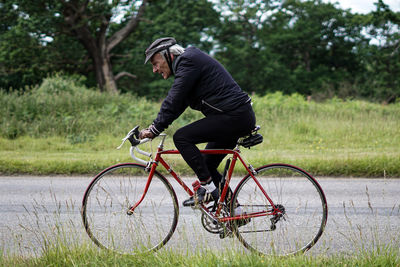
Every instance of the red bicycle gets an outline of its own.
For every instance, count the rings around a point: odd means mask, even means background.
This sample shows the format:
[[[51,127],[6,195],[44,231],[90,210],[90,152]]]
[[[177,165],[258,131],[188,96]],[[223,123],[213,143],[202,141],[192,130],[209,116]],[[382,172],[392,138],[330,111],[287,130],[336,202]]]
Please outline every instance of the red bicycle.
[[[261,142],[263,137],[257,133],[259,126],[249,136],[239,139],[235,149],[200,150],[204,154],[229,154],[225,167],[219,202],[209,204],[204,203],[196,206],[202,212],[201,221],[204,228],[210,233],[217,234],[222,238],[235,235],[245,247],[258,253],[277,255],[295,254],[309,250],[321,237],[327,221],[328,209],[324,192],[316,180],[304,170],[288,164],[271,164],[256,168],[244,161],[239,148],[243,146],[249,148]],[[87,233],[97,246],[122,253],[134,254],[145,251],[155,251],[167,243],[176,229],[179,213],[179,207],[177,197],[173,188],[165,176],[156,169],[161,164],[184,189],[190,197],[195,194],[196,182],[193,190],[184,182],[163,158],[164,155],[179,154],[178,150],[164,150],[165,134],[160,135],[161,141],[154,156],[150,153],[137,148],[150,139],[138,140],[138,125],[128,133],[119,148],[128,140],[131,144],[130,153],[133,159],[140,162],[118,164],[105,169],[96,176],[89,185],[84,195],[82,206],[82,218]],[[240,181],[233,192],[229,186],[237,162],[242,164],[247,173]],[[150,158],[148,162],[135,156],[135,151]]]

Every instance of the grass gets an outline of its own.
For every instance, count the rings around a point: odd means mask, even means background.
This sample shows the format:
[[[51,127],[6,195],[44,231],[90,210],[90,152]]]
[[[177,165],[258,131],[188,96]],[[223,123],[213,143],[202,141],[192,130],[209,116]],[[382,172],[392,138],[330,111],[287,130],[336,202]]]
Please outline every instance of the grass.
[[[399,250],[393,248],[384,250],[380,252],[366,253],[349,256],[338,255],[326,256],[311,256],[303,255],[283,257],[264,256],[248,253],[239,253],[231,251],[217,252],[211,251],[207,251],[190,255],[186,253],[169,250],[163,250],[156,253],[146,254],[133,256],[116,254],[106,251],[96,249],[88,245],[82,245],[74,247],[62,245],[58,246],[54,246],[46,251],[40,257],[22,257],[16,256],[0,257],[0,266],[161,266],[165,267],[188,266],[204,267],[213,266],[275,266],[279,267],[284,266],[385,266],[400,266],[400,257]]]
[[[69,80],[56,76],[45,80],[42,84],[23,93],[18,91],[8,92],[0,91],[0,173],[7,174],[27,173],[32,174],[93,174],[110,165],[121,162],[130,161],[127,146],[120,151],[115,150],[121,139],[135,124],[145,127],[155,118],[161,102],[154,102],[131,95],[111,95],[86,88],[74,80]],[[252,96],[258,124],[262,126],[261,133],[264,137],[264,142],[250,150],[243,149],[245,158],[255,166],[276,162],[294,164],[316,175],[333,176],[400,177],[400,103],[382,105],[365,101],[332,99],[323,103],[307,101],[300,95],[283,96],[280,92],[261,97]],[[201,117],[201,113],[188,109],[165,131],[169,136],[166,148],[174,148],[170,137],[178,128]],[[172,158],[174,169],[189,176],[191,172],[180,158]]]
[[[60,137],[34,138],[25,136],[14,140],[0,138],[0,173],[7,174],[93,174],[113,164],[132,161],[129,155],[128,144],[121,150],[114,149],[120,143],[120,138],[101,135],[96,137],[93,141],[79,144],[69,144],[65,138]],[[304,145],[298,144],[293,147],[273,145],[272,141],[266,140],[264,144],[251,150],[243,149],[243,154],[246,160],[256,166],[277,162],[282,162],[296,165],[316,175],[329,176],[381,177],[400,177],[400,152],[394,147],[386,147],[387,151],[378,151],[383,149],[381,147],[374,150],[326,147],[318,149],[319,144],[311,144],[314,148],[308,148]],[[185,175],[190,175],[190,171],[183,160],[176,156],[168,156],[167,160],[173,164],[175,170]],[[166,147],[173,149],[174,147],[170,140]],[[243,168],[238,168],[240,173],[244,173]],[[152,144],[154,149],[157,144]]]

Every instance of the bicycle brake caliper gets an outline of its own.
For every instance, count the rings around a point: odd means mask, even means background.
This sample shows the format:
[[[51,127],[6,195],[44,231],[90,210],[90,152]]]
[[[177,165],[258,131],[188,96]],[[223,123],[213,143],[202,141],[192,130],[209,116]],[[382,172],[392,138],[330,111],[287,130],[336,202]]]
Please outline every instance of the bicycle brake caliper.
[[[251,164],[249,164],[248,167],[252,174],[255,175],[257,174],[257,172]]]
[[[151,167],[154,162],[151,160],[147,163],[147,165],[145,169],[146,172],[150,172]]]

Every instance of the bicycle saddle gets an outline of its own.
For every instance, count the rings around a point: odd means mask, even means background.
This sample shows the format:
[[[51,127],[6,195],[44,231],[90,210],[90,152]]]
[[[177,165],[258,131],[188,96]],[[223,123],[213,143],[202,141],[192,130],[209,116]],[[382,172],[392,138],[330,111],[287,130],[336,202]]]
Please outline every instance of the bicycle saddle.
[[[263,142],[263,137],[262,135],[257,133],[257,131],[261,128],[260,126],[256,126],[255,129],[253,129],[251,134],[250,135],[240,139],[239,140],[237,143],[237,144],[247,148],[254,146]]]

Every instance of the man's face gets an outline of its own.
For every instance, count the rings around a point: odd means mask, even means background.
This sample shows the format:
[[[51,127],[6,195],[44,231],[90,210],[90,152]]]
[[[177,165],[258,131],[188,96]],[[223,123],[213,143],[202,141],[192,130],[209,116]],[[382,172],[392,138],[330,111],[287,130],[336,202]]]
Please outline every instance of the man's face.
[[[153,73],[160,73],[164,79],[168,79],[170,77],[171,73],[171,71],[165,59],[158,53],[151,58],[151,63],[153,67]],[[170,56],[173,57],[173,55]]]

